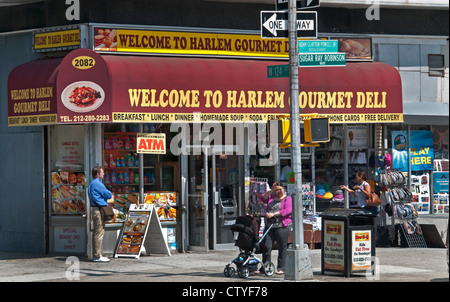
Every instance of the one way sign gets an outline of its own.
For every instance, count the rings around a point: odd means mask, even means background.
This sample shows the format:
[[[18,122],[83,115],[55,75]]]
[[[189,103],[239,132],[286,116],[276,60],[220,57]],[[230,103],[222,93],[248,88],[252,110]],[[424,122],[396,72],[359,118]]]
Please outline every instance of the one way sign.
[[[288,38],[288,12],[265,11],[261,11],[261,38]],[[317,12],[311,12],[297,12],[297,38],[317,38]]]

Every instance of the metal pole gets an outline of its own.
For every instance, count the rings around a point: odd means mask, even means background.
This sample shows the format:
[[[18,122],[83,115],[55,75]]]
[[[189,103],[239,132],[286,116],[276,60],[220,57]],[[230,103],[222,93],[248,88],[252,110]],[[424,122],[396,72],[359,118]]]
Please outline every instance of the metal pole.
[[[292,166],[295,177],[295,191],[292,197],[293,242],[293,249],[288,249],[286,262],[285,279],[294,281],[312,279],[312,269],[310,253],[308,246],[304,244],[303,229],[303,210],[301,190],[302,184],[301,161],[299,108],[299,77],[298,73],[299,67],[299,61],[297,35],[297,13],[296,0],[289,0],[288,13],[289,17],[288,24],[289,52],[290,84],[290,120],[291,142],[291,154]]]
[[[289,15],[288,35],[289,39],[289,52],[290,80],[290,120],[291,142],[291,150],[292,168],[295,175],[295,191],[293,195],[293,218],[294,226],[300,226],[294,231],[293,238],[293,244],[295,249],[299,249],[304,243],[303,232],[302,201],[301,190],[302,182],[301,159],[300,134],[299,107],[299,62],[298,47],[296,25],[296,0],[290,0]]]

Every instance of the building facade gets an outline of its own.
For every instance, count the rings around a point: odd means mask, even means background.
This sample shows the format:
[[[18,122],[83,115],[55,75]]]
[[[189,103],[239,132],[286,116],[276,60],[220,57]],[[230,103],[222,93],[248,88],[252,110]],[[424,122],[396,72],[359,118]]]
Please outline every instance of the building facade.
[[[244,152],[242,156],[220,154],[227,148],[236,154],[237,143],[233,142],[208,158],[198,154],[137,155],[133,152],[118,153],[128,144],[132,145],[136,133],[163,133],[170,135],[169,124],[157,119],[143,124],[134,119],[121,124],[118,118],[112,123],[71,122],[66,125],[46,123],[15,127],[8,106],[11,97],[9,83],[16,81],[26,82],[31,71],[36,73],[29,83],[44,75],[37,65],[20,73],[16,67],[39,59],[55,62],[52,66],[46,65],[48,79],[70,54],[72,47],[40,51],[36,46],[36,34],[76,28],[81,38],[76,48],[87,49],[103,55],[113,81],[126,82],[119,73],[134,62],[120,59],[137,55],[126,51],[117,57],[96,45],[95,36],[105,34],[105,30],[183,33],[178,39],[200,38],[207,34],[222,35],[227,38],[232,35],[258,36],[260,29],[260,11],[274,11],[273,1],[262,0],[248,1],[135,1],[124,3],[105,1],[80,1],[72,6],[60,1],[35,1],[15,6],[0,6],[0,53],[3,61],[0,68],[1,158],[0,184],[3,193],[0,199],[0,251],[44,253],[74,251],[89,254],[90,229],[88,209],[79,208],[70,215],[62,215],[62,208],[72,201],[89,206],[83,196],[83,180],[62,184],[60,180],[73,174],[89,181],[89,171],[96,164],[104,164],[111,183],[122,196],[135,195],[143,203],[160,195],[175,193],[179,200],[172,205],[179,215],[176,219],[162,212],[166,239],[174,241],[172,247],[177,250],[214,248],[223,243],[231,243],[226,226],[235,216],[247,212],[246,206],[251,198],[251,179],[266,179],[270,182],[283,177],[282,168],[289,165],[289,155],[282,153],[278,164],[266,167],[259,165],[258,157]],[[406,1],[383,1],[372,3],[364,1],[321,1],[321,7],[312,10],[318,11],[318,38],[370,41],[370,57],[362,60],[367,63],[350,62],[346,65],[380,63],[393,67],[399,75],[402,109],[398,111],[403,121],[351,123],[334,120],[332,130],[346,139],[336,143],[346,147],[345,153],[367,158],[359,162],[351,162],[347,155],[333,156],[338,166],[330,164],[331,154],[337,154],[331,146],[323,146],[322,150],[311,148],[303,150],[303,176],[314,192],[316,185],[348,183],[356,170],[365,169],[370,172],[369,157],[393,150],[392,131],[431,131],[433,138],[434,160],[448,164],[448,4],[444,1],[416,1],[414,5]],[[225,55],[194,52],[193,57],[198,65],[204,65],[203,58],[216,59],[223,69],[210,65],[209,69],[217,69],[213,76],[241,63],[249,64],[259,71],[265,72],[263,61],[286,61],[286,57],[230,58]],[[164,62],[161,66],[172,74],[177,74],[177,67],[170,69],[173,60],[184,66],[192,64],[189,54],[160,50],[156,53],[144,55],[145,60]],[[448,188],[445,202],[439,203],[423,200],[423,214],[448,218]],[[230,89],[222,87],[205,77],[204,82],[209,83],[203,90],[211,90],[211,101],[214,101],[214,90],[226,95]],[[346,135],[353,130],[369,138],[356,147],[351,145]],[[184,71],[185,80],[194,75],[201,77],[206,71],[197,72],[195,63]],[[115,243],[120,223],[110,226],[109,239]],[[409,167],[408,174],[428,175],[428,183],[432,182],[433,169],[413,173]],[[113,174],[128,175],[128,182],[112,183]],[[214,195],[221,196],[214,200],[197,204],[195,197],[209,199]],[[256,84],[241,91],[265,91]],[[118,113],[133,113],[122,106],[112,111]],[[81,166],[67,168],[74,156]],[[312,214],[321,210],[317,201],[311,209]],[[160,72],[147,71],[154,81]],[[129,181],[137,174],[143,179],[133,183]],[[157,87],[160,96],[165,87],[164,83]],[[52,181],[52,175],[60,178],[57,186]],[[250,109],[235,114],[252,114]],[[330,170],[343,170],[331,176]],[[215,236],[206,235],[209,228]],[[266,83],[260,76],[255,81]],[[171,79],[169,75],[160,75],[164,79]],[[69,232],[78,232],[82,235],[74,236]],[[115,250],[112,242],[107,249]],[[112,147],[122,143],[122,148]],[[175,81],[183,81],[172,75]],[[79,197],[70,198],[69,193]],[[334,118],[343,118],[344,113]],[[122,157],[126,164],[122,168]]]

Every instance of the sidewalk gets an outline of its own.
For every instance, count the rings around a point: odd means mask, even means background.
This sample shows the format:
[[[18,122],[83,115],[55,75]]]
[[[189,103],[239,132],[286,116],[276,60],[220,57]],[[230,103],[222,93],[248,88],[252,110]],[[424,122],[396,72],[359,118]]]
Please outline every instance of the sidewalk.
[[[251,274],[247,280],[237,277],[228,278],[224,276],[223,271],[225,265],[237,256],[238,252],[237,248],[232,250],[220,250],[212,251],[208,254],[200,253],[173,253],[171,257],[160,255],[142,256],[138,259],[124,258],[111,258],[110,263],[92,263],[90,259],[51,255],[47,256],[5,253],[0,253],[0,282],[31,282],[35,281],[58,282],[182,282],[286,282],[283,276],[275,275],[271,277]],[[321,249],[310,250],[313,273],[313,282],[434,282],[438,281],[449,282],[449,276],[447,268],[446,249],[420,248],[377,248],[376,252],[379,262],[379,277],[369,279],[360,274],[347,278],[342,275],[330,273],[321,274]],[[272,260],[276,264],[277,251],[273,251]]]

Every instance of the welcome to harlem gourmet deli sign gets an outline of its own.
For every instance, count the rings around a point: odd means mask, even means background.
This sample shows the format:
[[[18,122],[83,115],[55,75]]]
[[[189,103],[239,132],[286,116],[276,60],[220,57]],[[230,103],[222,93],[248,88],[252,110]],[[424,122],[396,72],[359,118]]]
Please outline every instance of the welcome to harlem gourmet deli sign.
[[[71,52],[62,59],[37,60],[17,67],[11,72],[8,82],[8,126],[44,124],[62,124],[127,122],[131,123],[216,121],[220,122],[265,121],[289,114],[289,82],[285,79],[267,79],[267,67],[278,62],[247,60],[128,56],[102,55],[89,49],[78,49]],[[316,113],[329,117],[331,123],[397,123],[403,121],[400,77],[395,69],[382,63],[350,63],[345,67],[309,68],[300,79],[299,107],[302,114]]]

